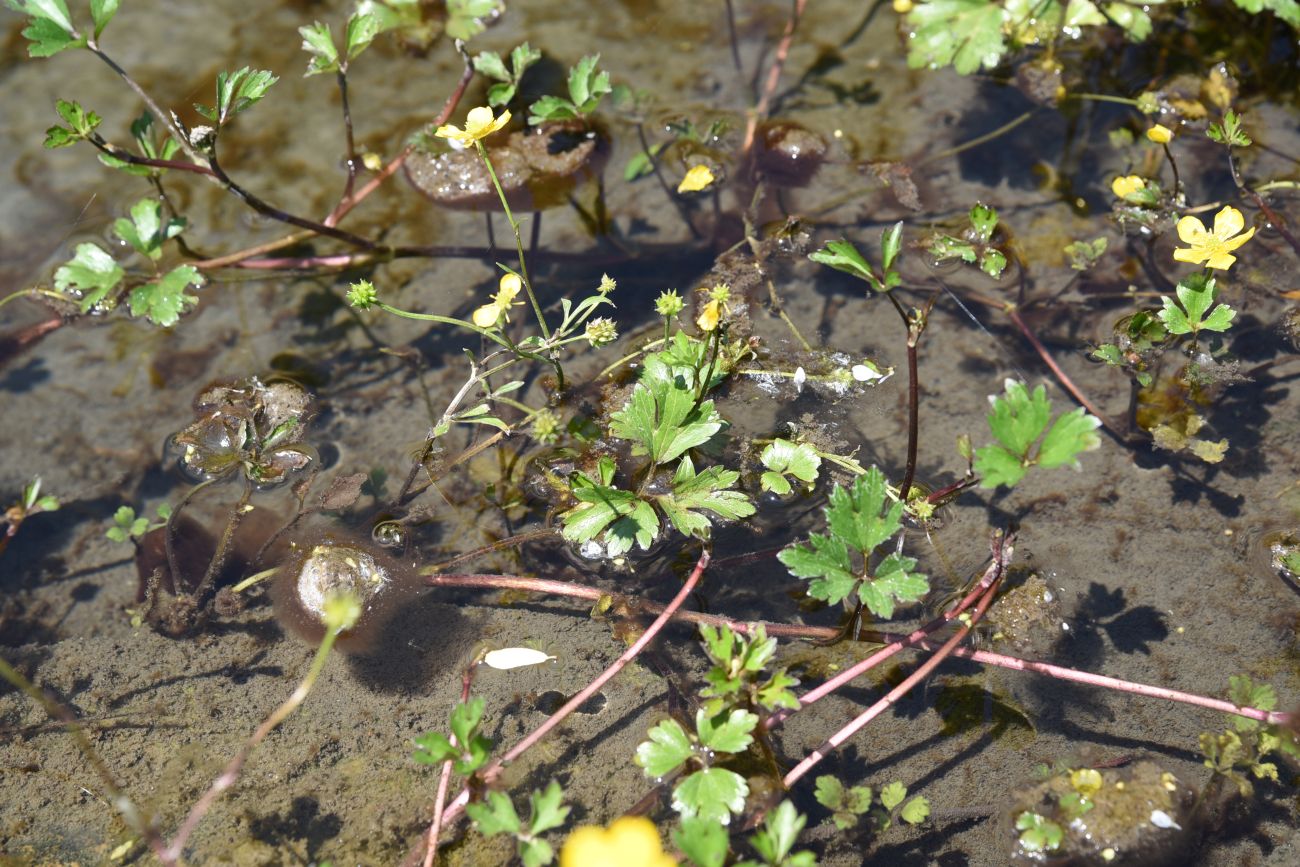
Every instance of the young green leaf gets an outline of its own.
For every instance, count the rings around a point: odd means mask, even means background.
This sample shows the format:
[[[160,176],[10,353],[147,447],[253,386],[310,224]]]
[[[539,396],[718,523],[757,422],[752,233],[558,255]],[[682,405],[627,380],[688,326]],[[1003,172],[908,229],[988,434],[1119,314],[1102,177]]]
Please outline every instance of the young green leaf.
[[[764,448],[759,459],[768,470],[760,476],[761,489],[784,496],[791,492],[792,487],[785,476],[791,475],[803,482],[808,489],[817,481],[821,459],[812,447],[804,443],[796,443],[778,438]]]
[[[1078,454],[1099,447],[1100,439],[1095,430],[1101,422],[1078,408],[1059,416],[1035,454],[1034,445],[1047,428],[1051,415],[1051,406],[1042,385],[1037,386],[1031,395],[1022,383],[1007,379],[1003,395],[990,396],[991,408],[988,418],[990,428],[998,443],[975,450],[974,470],[981,475],[981,486],[989,488],[1004,485],[1011,487],[1021,480],[1030,466],[1038,464],[1049,468],[1077,463]]]
[[[926,575],[912,571],[917,560],[894,553],[884,558],[877,567],[873,576],[859,586],[859,597],[873,614],[886,619],[893,616],[895,602],[907,603],[920,601],[930,589]]]
[[[806,817],[798,812],[791,801],[785,800],[765,818],[763,826],[750,839],[751,844],[763,860],[762,864],[778,867],[809,867],[816,864],[815,855],[807,851],[796,853],[791,852],[799,834],[806,824]]]
[[[216,107],[196,105],[196,110],[209,121],[219,126],[227,122],[230,118],[255,104],[263,98],[270,87],[278,81],[278,77],[266,70],[254,70],[246,66],[234,72],[223,70],[217,74],[216,87]]]
[[[874,291],[879,292],[887,291],[867,261],[852,243],[844,239],[827,242],[822,249],[809,254],[808,259],[859,278],[867,282]]]
[[[903,807],[899,815],[906,823],[914,825],[924,822],[930,813],[930,804],[924,796],[916,796],[907,802]]]
[[[879,795],[881,804],[886,810],[891,811],[903,801],[907,794],[907,789],[900,781],[894,781],[882,787]]]
[[[744,493],[732,489],[739,479],[739,473],[716,466],[709,467],[697,475],[689,457],[683,457],[673,478],[671,491],[667,494],[654,496],[655,502],[676,529],[687,536],[694,535],[707,539],[711,526],[710,519],[701,514],[701,510],[707,510],[726,520],[739,520],[754,514],[757,508]]]
[[[864,476],[857,477],[848,489],[837,485],[831,491],[826,512],[827,522],[832,534],[863,554],[869,553],[901,530],[902,504],[888,498],[885,478],[879,469],[873,466]]]
[[[138,252],[154,260],[160,259],[164,242],[178,235],[184,230],[186,223],[183,218],[172,218],[163,223],[161,203],[155,199],[140,199],[130,210],[131,219],[119,218],[114,222],[114,233]]]
[[[468,41],[486,29],[485,19],[497,18],[505,9],[501,0],[447,0],[446,5],[448,17],[446,24],[446,33],[450,38]]]
[[[887,273],[891,272],[895,261],[901,249],[901,236],[903,221],[899,221],[884,232],[882,236],[882,267]]]
[[[1230,109],[1225,112],[1222,123],[1211,123],[1206,132],[1207,136],[1214,141],[1233,147],[1248,147],[1253,143],[1251,139],[1246,133],[1242,125],[1240,116]],[[1285,3],[1289,2],[1294,9],[1297,20],[1296,26],[1300,26],[1300,4],[1292,0],[1280,0]],[[1241,6],[1241,0],[1237,0]]]
[[[334,42],[329,24],[316,21],[312,25],[299,27],[298,31],[303,39],[302,48],[311,55],[306,76],[339,71],[339,57],[337,48]]]
[[[680,376],[650,377],[651,365],[647,362],[646,374],[637,385],[627,406],[611,415],[610,431],[614,436],[633,441],[633,454],[648,454],[656,465],[674,460],[690,449],[704,444],[722,429],[723,422],[711,399],[697,405],[694,392]]]
[[[603,97],[611,92],[610,75],[606,72],[595,72],[601,55],[597,54],[584,57],[571,69],[568,81],[569,94],[573,105],[580,114],[587,115],[594,111]]]
[[[853,593],[860,578],[855,572],[846,544],[840,538],[815,533],[811,533],[807,544],[796,544],[784,549],[778,554],[778,558],[795,577],[811,579],[807,591],[812,598],[823,600],[833,605],[840,603]]]
[[[85,44],[85,39],[78,34],[72,23],[64,0],[6,0],[6,4],[17,12],[29,16],[30,20],[21,34],[29,40],[28,52],[30,57],[49,57],[71,47],[78,47]]]
[[[649,740],[641,743],[636,750],[635,763],[643,768],[648,776],[656,779],[661,778],[677,769],[695,755],[694,746],[689,736],[680,724],[672,719],[666,719],[653,727],[648,731]]]
[[[465,809],[466,814],[475,822],[481,834],[488,836],[504,833],[514,836],[520,835],[522,824],[513,804],[507,795],[498,791],[489,791],[485,802],[468,804]]]
[[[369,47],[380,31],[381,25],[380,17],[377,13],[358,10],[348,17],[345,32],[345,52],[349,61],[355,59]]]
[[[982,204],[977,204],[969,211],[969,217],[973,232],[973,240],[980,244],[987,244],[991,239],[998,223],[998,215],[995,209]]]
[[[674,844],[698,867],[723,867],[728,853],[728,835],[725,827],[717,822],[707,821],[697,817],[682,818],[679,830],[673,832],[672,837]]]
[[[1196,334],[1203,330],[1222,332],[1227,331],[1236,315],[1236,310],[1225,304],[1215,305],[1217,287],[1215,278],[1198,271],[1181,280],[1176,287],[1177,303],[1167,296],[1161,296],[1163,307],[1157,315],[1171,334]]]
[[[553,779],[544,791],[533,791],[530,796],[531,816],[528,831],[535,836],[563,825],[570,811],[569,807],[562,805],[563,791],[559,783]]]
[[[823,775],[816,778],[815,796],[818,802],[832,811],[832,820],[838,829],[845,830],[857,824],[859,817],[870,809],[873,799],[873,790],[868,786],[855,786],[846,790],[838,778],[830,775]]]
[[[94,243],[85,242],[78,245],[73,259],[58,268],[54,276],[56,289],[79,298],[82,312],[88,311],[106,297],[121,281],[126,274],[107,252]]]
[[[138,286],[132,289],[129,296],[131,315],[147,317],[154,324],[164,327],[170,327],[178,321],[181,313],[198,304],[198,298],[186,291],[191,285],[199,289],[204,283],[204,277],[194,266],[184,265],[173,269],[156,281]]]
[[[997,65],[1006,50],[1003,28],[1004,11],[1001,3],[991,3],[986,0],[930,0],[915,4],[907,14],[906,19],[910,31],[908,65],[913,68],[935,68],[951,64],[958,73],[964,75]]]
[[[717,823],[729,822],[731,814],[739,814],[744,808],[745,800],[749,790],[744,778],[727,768],[710,767],[692,773],[674,788],[672,805],[684,818],[693,817]]]
[[[90,138],[96,129],[102,122],[102,118],[94,112],[86,112],[78,102],[56,99],[56,111],[69,127],[56,126],[48,127],[43,145],[47,149],[54,149],[68,146]]]
[[[592,479],[582,473],[575,473],[572,482],[572,493],[581,504],[559,515],[563,525],[562,534],[568,541],[580,544],[602,536],[605,543],[607,556],[618,557],[630,550],[634,542],[644,550],[648,548],[660,531],[660,521],[651,506],[634,493],[610,486],[615,471],[612,459],[602,458],[599,467],[599,479]]]
[[[715,752],[736,753],[748,748],[753,740],[751,733],[759,721],[756,714],[740,709],[732,709],[725,719],[719,717],[720,723],[709,717],[705,709],[698,709],[696,716],[696,726],[700,745]]]

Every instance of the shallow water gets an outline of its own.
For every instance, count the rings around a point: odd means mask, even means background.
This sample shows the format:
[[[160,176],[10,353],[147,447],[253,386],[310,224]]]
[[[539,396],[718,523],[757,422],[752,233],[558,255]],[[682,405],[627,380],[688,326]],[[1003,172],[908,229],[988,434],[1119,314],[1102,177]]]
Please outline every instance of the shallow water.
[[[188,490],[162,444],[191,420],[191,399],[208,381],[292,369],[312,382],[322,408],[307,437],[323,453],[324,479],[381,469],[393,496],[435,415],[466,377],[459,335],[378,314],[357,318],[341,304],[346,278],[314,275],[210,283],[200,309],[166,333],[119,315],[58,328],[0,369],[0,492],[8,499],[35,473],[64,506],[27,523],[0,559],[0,642],[5,657],[81,717],[116,779],[170,831],[252,729],[304,676],[313,651],[281,626],[264,595],[194,638],[175,641],[129,623],[138,583],[129,548],[103,538],[118,505],[152,510]],[[1227,392],[1208,418],[1231,448],[1216,467],[1106,438],[1074,471],[1033,472],[1014,492],[967,491],[946,512],[941,530],[907,539],[942,593],[983,567],[990,528],[1019,523],[1016,568],[1041,575],[1066,608],[1031,655],[1064,665],[1217,697],[1239,672],[1274,685],[1283,708],[1297,703],[1297,597],[1260,554],[1266,533],[1300,524],[1300,426],[1293,350],[1275,330],[1296,265],[1286,241],[1261,230],[1220,285],[1239,315],[1230,345],[1246,369],[1274,365]],[[1124,418],[1130,391],[1123,374],[1086,360],[1090,343],[1106,339],[1148,250],[1108,221],[1110,178],[1135,167],[1107,134],[1132,120],[1124,107],[1087,101],[1040,109],[1005,136],[949,157],[948,150],[1004,126],[1034,105],[994,77],[907,70],[885,5],[859,30],[857,4],[811,4],[792,47],[773,114],[823,134],[831,157],[811,185],[770,201],[762,219],[805,213],[817,244],[844,234],[873,250],[882,228],[902,218],[910,242],[936,223],[953,228],[976,200],[996,207],[1027,264],[1028,318],[1070,377],[1110,416]],[[465,665],[482,645],[534,645],[559,658],[552,666],[477,675],[491,737],[504,749],[622,652],[620,636],[579,601],[438,591],[406,604],[363,653],[332,657],[308,702],[263,744],[190,840],[193,863],[397,863],[425,824],[436,775],[409,759],[411,737],[444,726]],[[1197,786],[1206,780],[1196,736],[1227,724],[1220,714],[954,662],[825,762],[825,772],[878,786],[895,778],[929,799],[938,819],[917,830],[839,834],[803,784],[792,797],[812,818],[804,838],[825,863],[1006,864],[1010,835],[999,822],[951,817],[1032,778],[1035,765],[1148,756]],[[222,136],[222,163],[243,184],[286,211],[327,214],[344,186],[337,90],[328,76],[301,78],[300,24],[345,17],[339,4],[168,4],[164,14],[130,2],[108,30],[105,47],[166,106],[207,101],[214,72],[250,63],[282,74],[270,96]],[[92,56],[25,60],[16,15],[3,11],[6,121],[0,129],[0,273],[6,293],[45,279],[85,240],[109,243],[109,227],[148,186],[99,166],[86,146],[48,152],[39,146],[55,97],[75,98],[105,117],[105,135],[121,138],[140,106]],[[505,51],[525,38],[563,66],[596,49],[614,78],[649,94],[648,129],[680,117],[729,119],[735,149],[759,63],[770,61],[788,4],[737,4],[741,75],[733,67],[721,5],[625,2],[581,16],[567,3],[518,3],[472,47]],[[818,430],[898,480],[906,455],[906,361],[897,316],[849,279],[799,260],[772,272],[790,318],[817,343],[898,370],[885,384],[839,396],[739,381],[725,399],[736,438],[770,436],[791,423]],[[717,251],[693,241],[653,178],[625,184],[621,168],[639,148],[630,125],[611,120],[615,145],[606,175],[609,212],[639,256],[611,255],[567,208],[545,213],[540,249],[589,257],[538,257],[531,267],[545,303],[592,288],[605,270],[616,279],[620,343],[579,357],[565,371],[583,383],[659,327],[649,308],[661,289],[704,284]],[[516,797],[554,777],[565,785],[571,825],[606,821],[632,807],[650,788],[631,754],[669,707],[669,670],[688,687],[706,665],[690,631],[674,626],[652,658],[632,667],[505,776]],[[0,852],[20,863],[100,862],[129,837],[79,754],[39,708],[6,687],[0,698]],[[965,472],[956,436],[987,442],[986,400],[1009,375],[1045,384],[1058,409],[1073,403],[1002,314],[975,306],[976,322],[944,293],[921,345],[920,479],[937,488]],[[415,58],[382,37],[349,76],[358,147],[389,156],[436,113],[461,71],[445,43]],[[729,569],[724,558],[784,544],[819,526],[821,499],[783,509],[768,502],[752,525],[720,532],[702,602],[734,618],[834,625],[836,611],[803,612],[789,594],[795,583],[773,559]],[[416,501],[431,512],[400,559],[413,570],[539,524],[546,509],[504,514],[482,495],[497,461],[482,457]],[[347,219],[348,230],[396,244],[485,245],[482,217],[437,210],[396,177]],[[488,258],[399,260],[371,274],[388,302],[466,317],[496,283]],[[484,557],[462,568],[543,575],[668,600],[679,537],[628,572],[590,569],[550,544]],[[1262,786],[1254,810],[1203,846],[1197,864],[1297,864],[1290,788]],[[178,179],[169,187],[191,218],[187,240],[213,256],[285,234],[206,182]],[[1258,96],[1247,104],[1251,135],[1265,146],[1244,159],[1251,179],[1295,179],[1296,106]],[[879,695],[867,683],[797,714],[775,738],[789,766]],[[1191,203],[1210,202],[1233,193],[1218,148],[1180,138],[1178,156]],[[906,285],[1015,298],[1016,281],[926,266],[924,252],[905,251]],[[920,211],[880,187],[863,165],[890,159],[912,167]],[[788,362],[796,344],[757,296],[752,319],[771,363]],[[1101,266],[1079,279],[1059,251],[1071,238],[1110,238]],[[1115,49],[1113,68],[1137,91],[1154,75],[1155,48]],[[347,517],[313,517],[306,532],[363,535],[373,498],[366,494]],[[195,502],[191,512],[218,533],[238,488],[227,483]],[[451,849],[451,863],[502,863],[509,850],[475,836]],[[809,685],[841,658],[791,645],[784,653]],[[0,332],[11,334],[49,314],[26,300],[0,308]],[[948,733],[936,709],[970,695],[976,719]],[[282,489],[257,498],[250,525],[293,511]],[[1149,254],[1175,275],[1168,233]],[[497,259],[512,261],[504,219],[496,218]],[[737,211],[734,184],[719,199],[724,215]],[[456,431],[449,454],[469,445],[474,431]],[[1256,56],[1229,58],[1259,78]],[[475,84],[458,111],[483,99]],[[521,400],[541,400],[532,378]]]

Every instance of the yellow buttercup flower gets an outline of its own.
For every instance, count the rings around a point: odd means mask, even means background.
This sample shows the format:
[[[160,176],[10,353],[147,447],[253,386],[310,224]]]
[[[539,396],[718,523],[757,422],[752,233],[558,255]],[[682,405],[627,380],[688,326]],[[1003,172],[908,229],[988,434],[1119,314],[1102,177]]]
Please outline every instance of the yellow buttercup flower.
[[[1169,143],[1173,137],[1173,132],[1168,128],[1160,124],[1156,124],[1147,130],[1146,137],[1151,141],[1156,143],[1165,144]]]
[[[1189,248],[1176,248],[1173,253],[1174,260],[1195,264],[1203,263],[1209,268],[1227,270],[1237,260],[1230,252],[1237,249],[1254,235],[1254,227],[1242,233],[1245,224],[1241,212],[1231,206],[1225,206],[1215,216],[1212,230],[1207,230],[1201,220],[1191,215],[1184,216],[1177,223],[1178,236]]]
[[[677,188],[678,193],[698,192],[708,188],[715,180],[715,176],[707,165],[699,164],[690,168]]]
[[[1145,189],[1146,183],[1142,177],[1135,175],[1117,177],[1112,183],[1112,191],[1117,198],[1124,199],[1128,199],[1129,196]]]
[[[607,829],[596,826],[583,826],[572,832],[564,842],[559,859],[560,867],[677,867],[677,862],[669,855],[663,852],[658,832],[650,820],[640,816],[618,818]]]
[[[436,130],[435,135],[456,141],[463,145],[468,146],[485,138],[501,129],[510,121],[511,113],[505,109],[500,116],[494,118],[492,109],[484,106],[471,109],[467,114],[464,130],[447,123]]]
[[[498,291],[491,302],[476,309],[473,314],[472,319],[475,325],[481,328],[486,328],[494,326],[503,318],[508,323],[510,307],[522,305],[522,301],[515,300],[522,288],[522,280],[517,274],[507,273],[500,279]]]

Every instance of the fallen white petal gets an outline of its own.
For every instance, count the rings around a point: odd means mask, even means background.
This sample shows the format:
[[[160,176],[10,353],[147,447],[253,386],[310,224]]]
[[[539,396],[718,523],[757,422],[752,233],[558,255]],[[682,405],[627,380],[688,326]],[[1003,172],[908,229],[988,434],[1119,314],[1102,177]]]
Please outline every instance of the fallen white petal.
[[[504,648],[492,651],[486,654],[483,659],[484,663],[493,668],[500,670],[506,670],[533,665],[556,659],[556,657],[535,649],[514,647],[516,648]]]

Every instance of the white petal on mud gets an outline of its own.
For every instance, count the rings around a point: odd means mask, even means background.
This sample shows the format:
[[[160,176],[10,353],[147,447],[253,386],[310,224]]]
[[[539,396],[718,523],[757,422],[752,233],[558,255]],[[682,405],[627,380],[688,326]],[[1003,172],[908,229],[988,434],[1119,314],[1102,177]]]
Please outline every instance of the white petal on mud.
[[[483,662],[493,668],[500,670],[507,670],[539,664],[551,660],[555,661],[556,657],[535,649],[514,647],[516,648],[504,648],[489,652],[483,657]]]
[[[1150,817],[1150,823],[1159,828],[1181,830],[1181,826],[1171,817],[1164,811],[1158,809],[1152,811]]]

